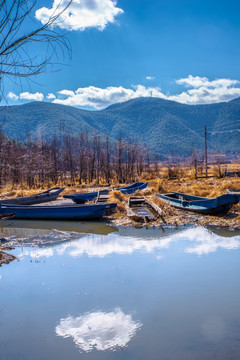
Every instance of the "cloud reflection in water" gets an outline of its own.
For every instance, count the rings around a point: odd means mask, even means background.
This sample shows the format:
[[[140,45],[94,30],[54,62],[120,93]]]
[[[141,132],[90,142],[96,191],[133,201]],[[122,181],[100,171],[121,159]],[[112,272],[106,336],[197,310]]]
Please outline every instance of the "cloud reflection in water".
[[[201,227],[192,228],[187,230],[183,233],[179,234],[179,238],[184,238],[190,241],[195,243],[194,246],[185,248],[185,252],[188,253],[200,255],[207,254],[215,252],[220,249],[224,249],[231,250],[240,248],[240,236],[227,237],[223,237],[210,232],[206,229]]]
[[[120,237],[117,235],[113,234],[109,237],[103,237],[89,236],[76,242],[62,244],[62,245],[58,250],[58,254],[62,254],[66,252],[73,257],[77,257],[85,254],[89,257],[97,257],[102,258],[108,255],[115,254],[124,255],[133,253],[139,251],[146,253],[153,253],[154,251],[168,248],[173,239],[169,237],[161,238],[160,240],[154,239],[155,240],[143,239],[135,239],[131,237]]]
[[[161,260],[166,257],[166,250],[175,243],[182,243],[182,251],[189,254],[202,255],[215,252],[220,249],[226,249],[231,250],[240,248],[240,236],[224,237],[213,233],[202,227],[193,227],[188,229],[164,235],[161,234],[161,230],[154,229],[154,236],[149,237],[139,234],[139,237],[134,236],[122,236],[117,233],[111,234],[107,236],[91,235],[63,232],[56,232],[47,237],[43,236],[39,236],[32,244],[33,248],[29,247],[31,238],[24,239],[28,247],[23,250],[21,255],[39,259],[44,257],[47,258],[58,255],[67,255],[71,257],[78,257],[86,255],[90,258],[94,257],[101,258],[114,254],[121,255],[131,255],[136,252],[147,253],[151,254],[155,253],[156,259]],[[38,248],[38,243],[42,247]],[[48,247],[43,245],[48,243]]]
[[[95,349],[100,351],[109,350],[113,351],[127,346],[128,343],[142,325],[141,323],[133,321],[131,315],[126,315],[118,308],[113,311],[108,313],[99,311],[85,314],[75,318],[70,316],[60,320],[60,324],[55,329],[57,335],[66,338],[72,337],[75,344],[81,351],[89,352]]]

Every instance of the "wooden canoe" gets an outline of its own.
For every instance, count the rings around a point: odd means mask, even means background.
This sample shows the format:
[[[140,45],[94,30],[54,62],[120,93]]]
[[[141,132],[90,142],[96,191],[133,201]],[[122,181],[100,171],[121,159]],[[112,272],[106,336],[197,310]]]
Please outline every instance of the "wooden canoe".
[[[60,188],[61,187],[54,187],[43,192],[28,196],[24,197],[18,197],[9,199],[1,200],[0,199],[0,204],[7,204],[26,205],[31,205],[38,204],[46,202],[48,202],[56,200],[59,195],[64,189],[64,187]]]
[[[235,204],[239,203],[239,196],[235,194],[225,194],[218,197],[212,199],[184,194],[183,193],[171,192],[173,193],[161,194],[156,194],[162,201],[170,205],[180,209],[198,213],[205,214],[209,214],[211,215],[225,213]]]
[[[155,204],[150,201],[148,201],[145,197],[137,196],[132,196],[128,198],[128,203],[126,207],[127,212],[127,216],[132,220],[138,222],[147,222],[156,220],[160,215],[161,217],[161,209]]]

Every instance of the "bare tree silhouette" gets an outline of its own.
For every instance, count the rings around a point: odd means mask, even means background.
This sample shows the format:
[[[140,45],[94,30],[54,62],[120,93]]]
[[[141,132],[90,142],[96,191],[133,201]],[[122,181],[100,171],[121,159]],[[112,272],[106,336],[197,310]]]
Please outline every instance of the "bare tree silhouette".
[[[70,44],[66,37],[62,34],[57,32],[53,28],[57,21],[64,12],[71,4],[74,0],[60,1],[58,6],[45,23],[40,25],[33,15],[37,1],[21,0],[0,0],[0,82],[5,75],[16,78],[28,77],[39,74],[45,71],[47,67],[51,62],[53,55],[57,55],[60,51],[64,54],[66,50],[70,54]],[[31,46],[41,43],[46,46],[45,51],[36,53]]]

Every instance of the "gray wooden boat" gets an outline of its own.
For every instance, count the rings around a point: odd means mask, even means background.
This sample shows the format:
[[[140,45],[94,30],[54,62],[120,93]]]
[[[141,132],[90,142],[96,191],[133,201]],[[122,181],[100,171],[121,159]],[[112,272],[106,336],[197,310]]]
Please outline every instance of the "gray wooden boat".
[[[128,200],[128,204],[126,207],[127,212],[127,216],[132,220],[138,222],[147,222],[156,220],[160,215],[161,217],[161,209],[155,204],[150,201],[148,201],[145,197],[137,196],[130,196]]]
[[[162,201],[170,205],[180,209],[198,213],[211,215],[225,213],[235,204],[239,203],[239,196],[236,194],[225,194],[218,197],[212,199],[201,197],[184,194],[183,193],[171,192],[173,193],[161,194],[156,194]]]
[[[59,195],[65,188],[63,187],[54,187],[43,192],[28,196],[24,197],[19,197],[8,199],[0,200],[0,204],[4,204],[27,205],[31,205],[43,203],[52,201],[56,200]]]

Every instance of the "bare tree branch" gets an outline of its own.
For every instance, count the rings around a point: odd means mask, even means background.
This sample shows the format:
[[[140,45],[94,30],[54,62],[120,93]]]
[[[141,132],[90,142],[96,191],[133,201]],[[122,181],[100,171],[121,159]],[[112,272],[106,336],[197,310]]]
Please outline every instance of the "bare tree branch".
[[[35,19],[33,27],[30,31],[25,30],[29,28],[29,23],[32,19],[31,15],[33,12],[37,2],[36,0],[31,1],[23,0],[0,0],[0,82],[4,75],[15,77],[28,77],[39,74],[46,71],[47,67],[52,61],[53,56],[57,56],[59,48],[64,56],[66,50],[69,56],[71,52],[70,44],[67,38],[53,29],[53,27],[59,18],[67,9],[74,0],[64,1],[60,1],[58,6],[53,12],[45,24],[40,25]],[[39,43],[46,45],[46,51],[40,53],[36,56],[31,45]]]

